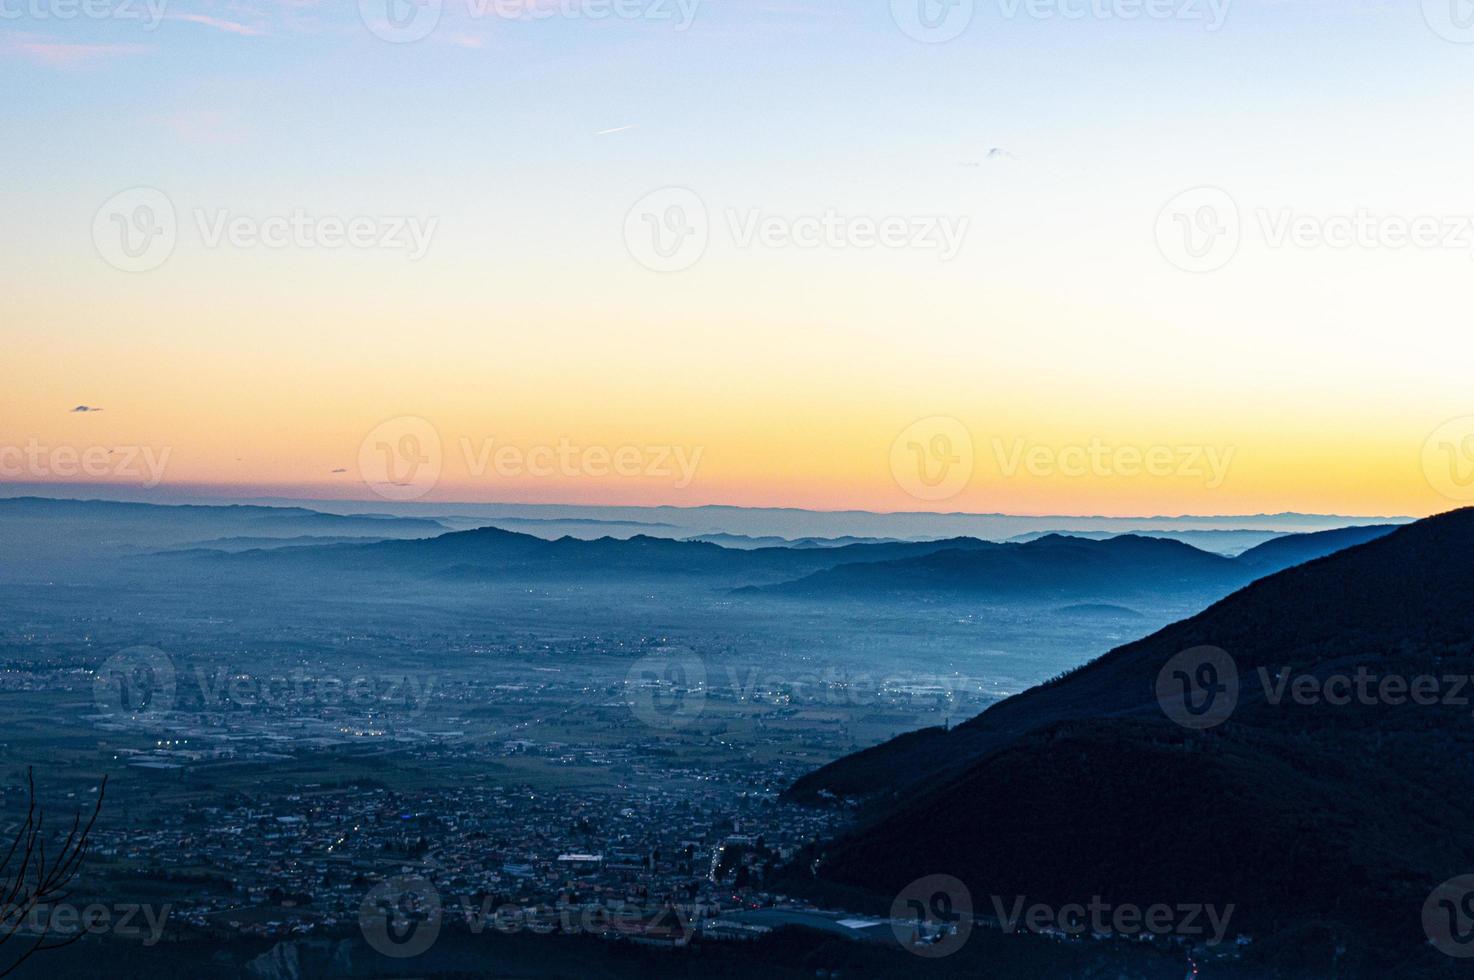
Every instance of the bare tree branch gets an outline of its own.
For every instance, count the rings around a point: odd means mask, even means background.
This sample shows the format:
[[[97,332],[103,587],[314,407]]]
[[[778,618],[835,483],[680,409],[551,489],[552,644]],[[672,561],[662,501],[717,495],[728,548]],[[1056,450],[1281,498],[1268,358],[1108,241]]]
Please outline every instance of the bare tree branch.
[[[105,798],[107,779],[102,779],[93,811],[84,826],[80,809],[74,816],[73,825],[61,843],[59,852],[48,858],[45,835],[45,809],[37,803],[33,770],[27,769],[28,808],[0,867],[0,949],[19,936],[17,947],[0,955],[0,978],[10,976],[36,953],[63,948],[81,939],[86,933],[80,929],[63,939],[51,940],[51,917],[49,912],[30,935],[21,935],[35,911],[64,901],[71,895],[70,886],[80,870]],[[12,864],[19,857],[19,865],[10,877],[6,877]]]

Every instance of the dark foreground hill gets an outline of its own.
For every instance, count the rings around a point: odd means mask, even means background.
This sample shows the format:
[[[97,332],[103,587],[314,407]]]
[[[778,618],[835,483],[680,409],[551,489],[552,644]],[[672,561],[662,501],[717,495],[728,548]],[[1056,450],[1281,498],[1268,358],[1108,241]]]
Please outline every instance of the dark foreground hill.
[[[858,795],[870,800],[866,823],[823,855],[817,875],[829,883],[892,895],[921,875],[946,872],[964,880],[980,904],[991,894],[1049,902],[1214,903],[1235,905],[1234,931],[1252,934],[1267,970],[1280,960],[1310,961],[1323,976],[1432,976],[1452,963],[1428,945],[1422,922],[1423,904],[1437,884],[1474,869],[1474,680],[1474,509],[1441,516],[1263,579],[1196,616],[1109,654],[1071,674],[999,704],[957,730],[916,732],[819,770],[790,791],[799,800]],[[1230,672],[1198,673],[1216,654],[1178,655],[1206,646],[1223,649],[1238,671],[1237,706],[1227,717],[1197,718],[1158,696],[1158,679],[1173,660],[1186,677],[1231,686]],[[1328,697],[1276,700],[1279,680],[1293,677]],[[1345,697],[1336,676],[1354,677],[1371,677],[1371,697]],[[1430,678],[1428,703],[1409,703],[1416,678]],[[1201,730],[1169,720],[1168,709],[1195,725],[1222,722]]]

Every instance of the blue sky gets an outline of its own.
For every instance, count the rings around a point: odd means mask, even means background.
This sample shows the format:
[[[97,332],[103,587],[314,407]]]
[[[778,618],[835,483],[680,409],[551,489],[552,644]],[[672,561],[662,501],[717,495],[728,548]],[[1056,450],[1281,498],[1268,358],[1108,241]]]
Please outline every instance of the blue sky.
[[[662,404],[697,402],[685,414],[734,456],[780,463],[735,462],[709,499],[795,494],[822,505],[824,479],[853,481],[877,455],[860,428],[891,434],[933,413],[1065,440],[1112,432],[1129,438],[1192,438],[1244,447],[1239,506],[1414,513],[1435,508],[1416,461],[1424,437],[1467,406],[1469,249],[1288,249],[1265,241],[1266,214],[1472,216],[1474,45],[1439,1],[1231,2],[1217,31],[1206,0],[1161,0],[1172,16],[1124,18],[1138,0],[1089,0],[1108,13],[1072,18],[1080,0],[980,1],[964,32],[940,44],[910,38],[887,3],[706,0],[684,31],[665,18],[475,16],[464,0],[447,0],[435,31],[413,43],[387,43],[368,28],[357,3],[169,1],[161,20],[56,16],[74,0],[0,0],[0,165],[8,226],[2,276],[11,310],[0,337],[17,356],[16,438],[49,432],[49,404],[149,400],[135,431],[184,446],[227,424],[246,442],[279,440],[285,414],[304,432],[328,430],[307,393],[363,409],[363,430],[394,412],[468,414],[479,400],[545,440],[594,415],[632,432],[657,425]],[[103,202],[130,187],[162,188],[180,213],[426,215],[437,220],[432,251],[413,266],[378,255],[207,249],[188,231],[164,269],[132,277],[101,262],[88,230]],[[734,247],[728,224],[742,213],[798,217],[830,208],[849,215],[945,215],[969,222],[965,247],[953,262],[927,254]],[[717,230],[705,259],[683,275],[653,275],[633,261],[619,229],[641,196],[665,186],[694,189]],[[1196,276],[1162,259],[1153,224],[1176,194],[1202,186],[1226,189],[1245,217],[1244,245],[1224,270]],[[1225,501],[1197,504],[1169,486],[1159,502],[1131,491],[1130,506],[1226,511]],[[838,449],[802,473],[806,438],[848,426]],[[292,380],[254,390],[224,373],[234,363]],[[292,464],[326,469],[318,444],[285,451]],[[1283,438],[1316,463],[1285,468]],[[1343,459],[1360,438],[1371,462]],[[1311,478],[1333,479],[1343,490],[1331,498]],[[222,465],[201,456],[199,480]]]

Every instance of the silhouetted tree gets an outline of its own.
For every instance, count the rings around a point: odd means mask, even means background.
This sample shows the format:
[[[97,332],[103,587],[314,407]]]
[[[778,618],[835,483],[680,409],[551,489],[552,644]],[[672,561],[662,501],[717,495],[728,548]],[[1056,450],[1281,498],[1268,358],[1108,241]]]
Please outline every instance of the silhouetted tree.
[[[86,853],[91,833],[101,811],[106,787],[106,779],[101,783],[94,811],[84,826],[81,820],[82,810],[76,812],[71,830],[55,852],[48,855],[44,808],[37,803],[33,771],[27,769],[27,814],[0,862],[0,978],[10,975],[35,954],[69,945],[86,935],[81,929],[65,939],[51,937],[51,917],[47,913],[32,934],[24,931],[33,913],[66,900]]]

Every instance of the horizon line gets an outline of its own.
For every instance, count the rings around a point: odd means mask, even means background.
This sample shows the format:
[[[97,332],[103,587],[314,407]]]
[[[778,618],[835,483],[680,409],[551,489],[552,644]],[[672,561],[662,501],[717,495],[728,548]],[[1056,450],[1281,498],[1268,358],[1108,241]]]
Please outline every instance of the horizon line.
[[[1324,518],[1395,522],[1411,522],[1462,508],[1456,507],[1423,515],[1353,514],[1290,510],[1251,513],[1105,514],[1029,513],[992,511],[881,511],[849,508],[833,510],[792,506],[759,506],[719,503],[683,504],[621,504],[507,501],[395,501],[379,498],[293,496],[279,493],[234,496],[199,492],[193,488],[203,486],[193,484],[172,486],[169,490],[183,494],[193,491],[200,500],[219,501],[218,506],[243,505],[263,501],[294,503],[381,505],[391,508],[449,509],[459,507],[511,507],[577,510],[671,510],[678,511],[723,510],[845,516],[905,518],[1070,520],[1141,521],[1234,520],[1297,518]],[[129,484],[0,484],[0,499],[34,498],[39,499],[148,504],[158,506],[186,506],[190,503],[165,499],[127,500],[106,497],[46,496],[45,490],[81,493],[114,491],[153,497],[156,489]],[[10,493],[11,489],[31,491]]]

